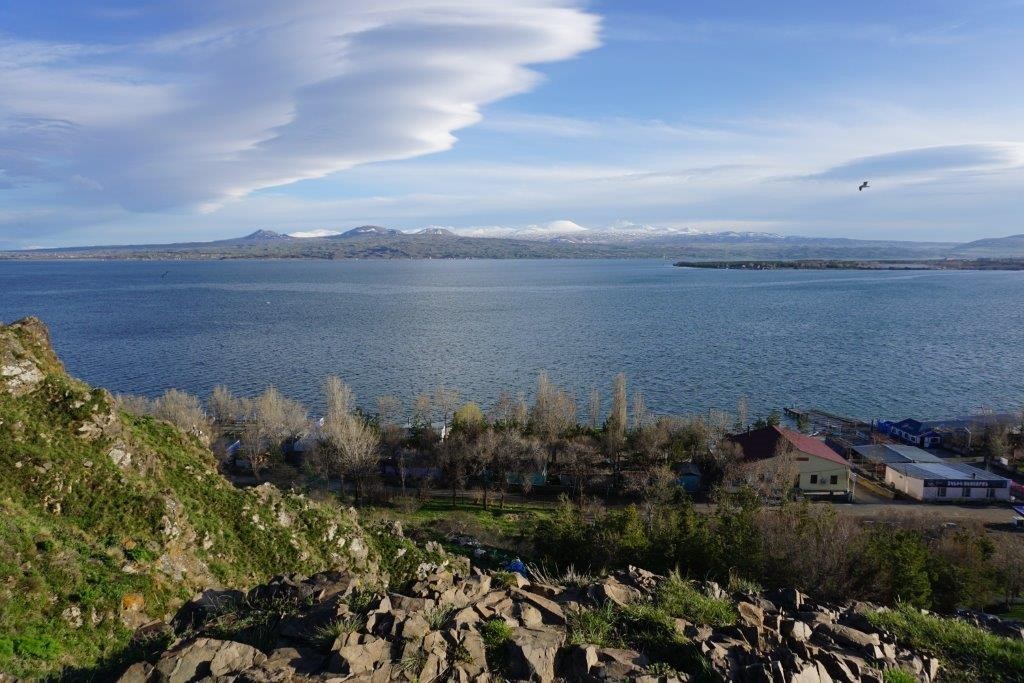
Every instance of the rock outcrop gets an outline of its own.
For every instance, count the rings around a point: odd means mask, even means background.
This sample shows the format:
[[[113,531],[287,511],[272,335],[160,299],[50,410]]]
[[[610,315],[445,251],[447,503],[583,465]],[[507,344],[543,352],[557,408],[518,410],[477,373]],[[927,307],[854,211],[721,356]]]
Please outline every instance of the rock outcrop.
[[[504,574],[423,565],[419,580],[401,590],[372,589],[365,580],[344,572],[325,572],[308,577],[282,576],[241,596],[204,594],[186,606],[176,624],[177,641],[155,661],[135,665],[122,676],[121,683],[209,681],[493,681],[638,681],[649,683],[704,679],[776,683],[883,683],[883,670],[900,668],[922,683],[934,681],[942,667],[936,659],[903,648],[889,635],[872,627],[865,615],[879,608],[861,603],[826,605],[793,590],[730,595],[737,617],[734,624],[714,627],[675,620],[680,647],[690,647],[703,661],[701,673],[668,668],[657,661],[658,653],[584,643],[572,623],[581,610],[650,604],[664,578],[633,568],[583,587],[536,584]],[[706,581],[700,589],[710,597],[727,595],[718,585]],[[228,623],[240,624],[233,643],[224,632]],[[274,617],[267,619],[267,605],[273,605]]]

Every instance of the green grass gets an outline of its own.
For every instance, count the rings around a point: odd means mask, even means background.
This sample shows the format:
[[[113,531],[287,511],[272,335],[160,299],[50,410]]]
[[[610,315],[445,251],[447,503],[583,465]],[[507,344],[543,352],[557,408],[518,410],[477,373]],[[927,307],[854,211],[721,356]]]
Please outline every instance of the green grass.
[[[735,623],[737,616],[735,609],[729,600],[712,598],[697,590],[692,583],[681,578],[678,573],[672,572],[667,579],[659,588],[656,598],[657,606],[670,616],[681,618],[696,624],[715,626],[723,626]]]
[[[310,634],[309,641],[314,647],[327,652],[339,636],[361,630],[366,623],[366,618],[361,615],[352,615],[347,617],[331,621],[318,627]]]
[[[896,668],[888,668],[883,671],[883,679],[884,683],[917,683],[917,678],[912,674],[902,669]]]
[[[900,642],[917,650],[938,656],[942,663],[942,680],[967,681],[1024,681],[1024,641],[999,637],[963,621],[922,614],[908,605],[894,610],[872,613],[867,616],[875,626],[890,631]]]
[[[568,643],[579,645],[593,644],[602,647],[626,647],[643,653],[661,670],[693,671],[698,680],[710,678],[709,664],[689,639],[676,628],[674,619],[680,617],[695,623],[719,626],[734,623],[736,615],[731,605],[726,601],[709,598],[700,593],[688,582],[674,574],[664,583],[652,602],[636,602],[621,607],[608,603],[600,607],[571,612],[567,616]]]
[[[598,608],[570,611],[567,615],[567,639],[570,644],[577,645],[584,645],[591,644],[602,647],[611,647],[621,644],[620,638],[616,632],[616,624],[618,616],[617,610],[610,603]]]
[[[110,676],[142,650],[121,618],[122,601],[128,594],[142,595],[144,616],[159,618],[172,613],[200,587],[212,584],[246,588],[281,572],[301,570],[307,573],[351,563],[348,541],[364,534],[350,514],[332,502],[317,502],[299,496],[237,489],[217,473],[213,455],[194,439],[157,420],[114,414],[116,432],[91,440],[78,436],[80,426],[114,410],[111,396],[67,377],[45,344],[29,332],[0,325],[0,351],[11,348],[18,357],[32,357],[48,376],[34,392],[18,398],[0,392],[0,543],[0,670],[22,678]],[[132,467],[121,470],[107,454],[115,444],[132,453]],[[387,544],[365,537],[373,558]],[[406,564],[422,560],[422,555],[407,552]]]
[[[507,668],[508,662],[507,647],[512,635],[512,629],[504,620],[494,618],[487,621],[479,628],[484,644],[488,668],[493,672],[503,671]]]

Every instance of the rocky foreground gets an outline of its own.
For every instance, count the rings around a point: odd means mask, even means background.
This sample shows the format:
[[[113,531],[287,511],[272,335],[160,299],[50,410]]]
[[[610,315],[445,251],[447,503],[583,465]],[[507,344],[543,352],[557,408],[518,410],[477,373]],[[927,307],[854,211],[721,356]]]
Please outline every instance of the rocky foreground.
[[[730,600],[738,617],[733,625],[713,627],[676,619],[674,625],[680,648],[690,648],[699,664],[684,672],[652,661],[647,652],[587,644],[574,624],[589,610],[614,609],[651,601],[666,578],[635,568],[587,585],[565,586],[531,582],[518,574],[492,573],[461,566],[422,565],[419,580],[401,590],[374,592],[364,578],[344,572],[323,572],[309,577],[281,576],[246,593],[207,591],[185,606],[173,623],[175,642],[152,663],[136,663],[123,676],[120,683],[210,681],[265,683],[295,681],[489,681],[493,680],[570,681],[663,681],[720,680],[790,682],[883,682],[883,671],[899,668],[918,681],[934,681],[942,669],[939,660],[902,648],[891,636],[872,627],[865,615],[879,608],[862,603],[835,605],[818,603],[794,590],[728,595],[712,581],[693,585],[706,596]]]

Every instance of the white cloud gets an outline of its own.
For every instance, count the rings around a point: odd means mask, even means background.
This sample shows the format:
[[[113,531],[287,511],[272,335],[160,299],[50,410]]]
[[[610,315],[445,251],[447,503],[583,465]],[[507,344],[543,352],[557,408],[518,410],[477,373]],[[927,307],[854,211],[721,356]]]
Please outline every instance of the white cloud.
[[[214,206],[259,189],[322,176],[368,162],[401,159],[446,150],[455,143],[454,132],[479,121],[481,105],[530,89],[539,77],[528,65],[566,59],[597,45],[598,20],[568,0],[321,0],[226,0],[192,8],[197,22],[188,30],[129,45],[73,45],[0,40],[0,143],[0,167],[18,179],[73,184],[75,191],[134,210]]]

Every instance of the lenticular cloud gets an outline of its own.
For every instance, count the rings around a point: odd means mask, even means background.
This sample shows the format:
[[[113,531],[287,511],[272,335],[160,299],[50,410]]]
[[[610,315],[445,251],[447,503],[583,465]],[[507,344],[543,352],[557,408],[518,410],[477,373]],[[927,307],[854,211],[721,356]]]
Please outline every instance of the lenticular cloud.
[[[479,106],[529,89],[538,78],[528,65],[566,59],[597,45],[598,20],[566,0],[373,0],[225,1],[197,10],[197,23],[184,30],[125,45],[52,44],[0,40],[0,181],[60,183],[83,197],[92,196],[136,210],[213,206],[258,189],[324,175],[362,163],[405,158],[445,150],[455,143],[453,133],[480,120]]]

